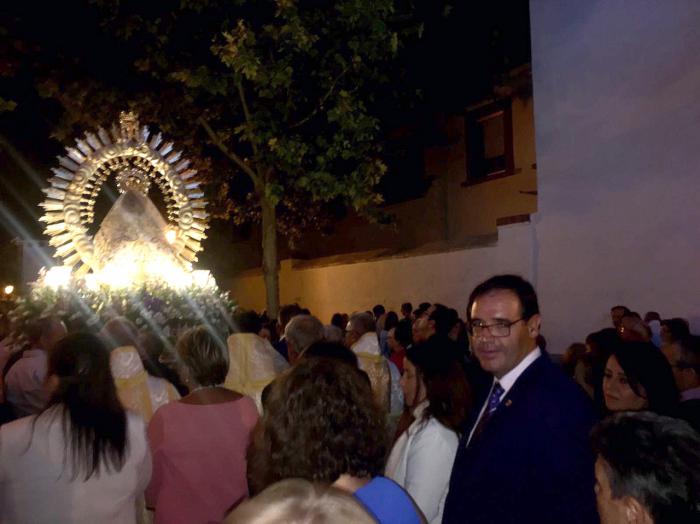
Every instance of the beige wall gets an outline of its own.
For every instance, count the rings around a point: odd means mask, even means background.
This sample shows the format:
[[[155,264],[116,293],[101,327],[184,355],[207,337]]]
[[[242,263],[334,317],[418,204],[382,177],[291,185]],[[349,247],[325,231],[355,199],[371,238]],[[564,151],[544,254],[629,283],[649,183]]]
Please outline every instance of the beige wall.
[[[336,233],[332,237],[308,236],[304,241],[312,260],[283,260],[280,267],[280,287],[281,303],[299,302],[327,323],[334,312],[350,312],[369,309],[377,302],[397,311],[402,302],[440,302],[455,308],[464,316],[468,294],[475,285],[495,272],[514,272],[533,279],[532,258],[535,252],[530,222],[497,227],[498,218],[534,213],[537,209],[537,195],[522,193],[537,191],[532,99],[513,99],[512,108],[515,175],[466,186],[466,159],[464,118],[456,116],[449,119],[447,125],[448,145],[425,151],[426,172],[436,179],[425,197],[389,207],[397,219],[392,226],[382,227],[351,218],[338,226]],[[240,305],[260,311],[265,310],[264,287],[260,269],[238,272],[232,279],[222,279],[221,284],[232,291],[232,296]]]
[[[527,223],[499,227],[497,245],[418,256],[384,259],[367,262],[310,267],[307,263],[284,260],[280,266],[281,303],[297,302],[308,308],[324,322],[328,323],[333,313],[366,310],[379,303],[398,312],[401,302],[410,301],[415,305],[422,301],[439,302],[455,308],[464,316],[468,295],[474,286],[492,274],[495,268],[504,272],[514,272],[532,279],[533,238],[531,225]],[[263,279],[259,270],[246,272],[230,283],[232,295],[239,305],[261,311],[265,308]]]
[[[514,98],[512,104],[513,139],[515,175],[463,187],[466,170],[466,157],[464,139],[464,123],[462,118],[454,118],[451,123],[456,141],[455,145],[449,148],[448,175],[448,221],[451,239],[458,241],[470,236],[495,232],[497,219],[510,216],[534,213],[537,209],[537,195],[520,193],[523,191],[537,191],[533,109],[532,98],[524,99]]]
[[[523,193],[536,191],[536,167],[532,98],[514,98],[512,104],[513,140],[515,175],[466,186],[466,154],[464,117],[452,116],[446,121],[448,145],[429,149],[424,152],[425,169],[428,176],[434,177],[434,182],[424,197],[385,208],[395,217],[394,223],[388,226],[372,224],[353,216],[337,225],[333,235],[325,237],[319,234],[308,235],[299,250],[311,259],[342,253],[360,252],[377,249],[396,251],[414,249],[431,243],[442,242],[452,246],[464,245],[472,237],[496,233],[497,219],[510,216],[534,213],[537,209],[537,195]],[[358,261],[364,257],[360,253]]]

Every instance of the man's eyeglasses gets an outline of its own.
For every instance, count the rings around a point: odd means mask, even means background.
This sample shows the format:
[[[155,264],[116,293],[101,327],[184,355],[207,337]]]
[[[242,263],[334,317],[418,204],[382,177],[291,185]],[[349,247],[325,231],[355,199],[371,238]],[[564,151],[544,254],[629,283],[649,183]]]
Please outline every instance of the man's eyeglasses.
[[[511,326],[526,319],[520,318],[513,321],[501,321],[490,324],[485,324],[479,320],[474,320],[469,323],[468,326],[469,333],[474,336],[480,336],[487,330],[494,337],[506,337],[510,335],[511,330]]]

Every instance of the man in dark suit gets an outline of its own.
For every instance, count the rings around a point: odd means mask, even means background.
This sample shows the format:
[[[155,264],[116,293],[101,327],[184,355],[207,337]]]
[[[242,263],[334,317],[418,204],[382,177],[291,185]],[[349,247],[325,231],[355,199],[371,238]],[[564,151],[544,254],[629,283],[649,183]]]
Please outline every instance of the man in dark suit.
[[[594,460],[588,444],[588,435],[595,421],[593,406],[581,389],[562,372],[536,344],[541,324],[537,297],[532,285],[517,275],[501,275],[493,277],[475,288],[469,299],[467,315],[473,350],[483,369],[494,377],[485,389],[477,394],[474,412],[461,440],[453,469],[442,523],[497,524],[519,523],[548,524],[598,523],[594,493]]]

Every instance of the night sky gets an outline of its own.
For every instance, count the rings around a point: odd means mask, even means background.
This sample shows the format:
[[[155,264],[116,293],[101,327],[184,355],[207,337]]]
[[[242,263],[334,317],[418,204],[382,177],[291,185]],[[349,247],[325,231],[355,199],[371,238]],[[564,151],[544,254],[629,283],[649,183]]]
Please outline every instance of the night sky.
[[[407,82],[423,92],[423,98],[410,108],[388,105],[382,117],[390,136],[392,129],[408,129],[414,143],[424,146],[440,142],[440,133],[435,124],[437,114],[461,113],[465,106],[488,96],[498,75],[530,60],[528,0],[507,0],[472,2],[455,0],[449,13],[445,16],[444,2],[426,0],[418,3],[417,9],[425,24],[423,38],[405,48],[400,60],[407,72]],[[40,238],[42,229],[37,221],[42,212],[38,205],[43,199],[41,191],[50,175],[49,168],[57,164],[55,158],[62,150],[61,144],[50,136],[52,128],[61,114],[61,106],[55,101],[41,98],[37,92],[30,62],[24,58],[32,48],[18,47],[6,38],[0,38],[0,96],[18,103],[14,111],[0,113],[0,251],[4,264],[0,263],[0,279],[8,274],[6,251],[11,238]],[[22,34],[28,47],[33,40],[55,44],[56,53],[66,57],[66,67],[71,67],[69,56],[80,49],[83,56],[88,56],[97,75],[120,75],[119,81],[129,82],[128,65],[120,63],[119,48],[102,35],[91,17],[91,1],[66,0],[50,3],[30,1],[4,7],[0,17],[0,29],[11,27],[13,34]],[[425,187],[422,170],[398,163],[381,188],[389,202],[417,195],[392,193],[392,188],[402,187],[409,192],[424,191]]]

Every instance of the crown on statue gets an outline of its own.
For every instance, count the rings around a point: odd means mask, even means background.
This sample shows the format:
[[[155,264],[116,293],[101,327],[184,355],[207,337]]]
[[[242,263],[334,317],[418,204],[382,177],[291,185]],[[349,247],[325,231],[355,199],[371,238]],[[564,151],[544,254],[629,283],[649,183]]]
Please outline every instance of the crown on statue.
[[[122,138],[124,141],[133,140],[138,140],[139,132],[139,124],[138,115],[132,111],[127,112],[121,111],[119,119]]]
[[[146,196],[151,184],[149,175],[145,172],[139,169],[132,167],[124,169],[117,174],[116,179],[118,190],[122,194],[129,190],[132,190]]]

